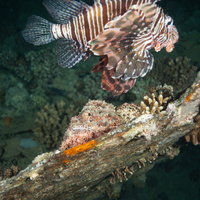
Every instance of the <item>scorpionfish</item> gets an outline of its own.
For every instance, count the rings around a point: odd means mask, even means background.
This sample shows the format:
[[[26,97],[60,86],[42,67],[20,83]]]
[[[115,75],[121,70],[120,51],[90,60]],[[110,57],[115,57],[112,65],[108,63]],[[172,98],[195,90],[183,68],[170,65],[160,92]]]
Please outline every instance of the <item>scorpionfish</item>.
[[[178,40],[179,36],[177,29],[173,24],[173,20],[169,15],[165,15],[162,9],[156,3],[160,0],[95,0],[92,7],[81,1],[69,0],[44,0],[43,4],[56,22],[52,23],[38,16],[33,15],[29,18],[25,29],[22,33],[26,41],[35,45],[39,45],[46,44],[54,40],[58,40],[56,48],[58,64],[64,67],[72,67],[84,57],[86,59],[92,54],[100,56],[100,62],[93,67],[92,72],[102,72],[102,88],[111,92],[116,96],[129,91],[134,85],[138,77],[144,77],[148,71],[152,70],[154,59],[153,55],[148,51],[152,48],[159,52],[165,46],[167,52],[172,52],[174,45]]]
[[[83,108],[79,115],[72,118],[69,126],[64,135],[61,145],[60,149],[63,150],[68,149],[74,147],[78,145],[84,144],[94,139],[106,134],[110,131],[115,128],[119,125],[121,124],[120,120],[113,105],[105,102],[106,101],[94,100],[90,100]]]

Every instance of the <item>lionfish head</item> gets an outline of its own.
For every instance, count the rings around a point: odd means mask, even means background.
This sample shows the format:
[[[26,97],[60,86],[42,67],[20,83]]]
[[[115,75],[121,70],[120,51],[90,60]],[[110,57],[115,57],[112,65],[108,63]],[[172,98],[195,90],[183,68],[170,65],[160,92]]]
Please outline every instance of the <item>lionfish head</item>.
[[[155,51],[159,51],[164,47],[166,47],[166,51],[169,52],[171,52],[174,48],[174,44],[178,41],[179,37],[178,31],[176,27],[173,24],[173,20],[170,16],[166,15],[165,14],[163,28],[162,34],[160,34],[156,41],[155,46]]]

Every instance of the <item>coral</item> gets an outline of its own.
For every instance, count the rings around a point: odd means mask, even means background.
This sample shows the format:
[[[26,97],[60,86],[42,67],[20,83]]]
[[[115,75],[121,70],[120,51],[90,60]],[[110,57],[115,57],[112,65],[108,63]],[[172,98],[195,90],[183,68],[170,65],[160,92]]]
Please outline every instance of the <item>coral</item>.
[[[132,175],[134,170],[133,166],[130,167],[126,166],[122,169],[119,169],[119,168],[112,172],[112,177],[110,177],[110,180],[109,180],[111,184],[115,184],[118,179],[121,183],[123,180],[123,179],[128,180],[129,177],[127,177],[127,173],[130,175]]]
[[[88,101],[88,99],[86,99],[80,95],[77,95],[77,98],[78,99],[74,100],[73,104],[70,104],[66,111],[68,116],[68,119],[70,119],[79,113],[79,112],[82,108],[84,103]],[[79,101],[80,99],[80,103]]]
[[[98,137],[105,134],[117,126],[120,122],[115,110],[115,107],[111,104],[106,103],[105,101],[95,100],[91,101],[91,99],[83,108],[79,115],[72,118],[69,127],[65,133],[60,149],[63,150],[74,147],[75,146],[86,143],[89,141]]]
[[[33,73],[32,73],[27,61],[25,59],[23,56],[20,56],[15,52],[11,50],[3,50],[0,54],[0,64],[3,68],[8,70],[14,74],[17,77],[21,79],[26,82],[30,82],[33,77]]]
[[[35,106],[39,108],[43,108],[47,103],[47,101],[43,96],[35,95],[33,97],[32,95],[32,100]]]
[[[1,87],[0,90],[0,103],[3,103],[5,100],[5,92],[6,92],[5,88]]]
[[[155,64],[154,68],[147,77],[153,77],[157,79],[163,85],[165,84],[173,86],[175,95],[182,92],[192,84],[195,78],[196,74],[197,67],[193,66],[190,62],[190,59],[186,57],[177,57],[175,58],[163,58],[155,61]]]
[[[162,109],[163,111],[163,107],[162,105],[167,103],[167,102],[169,99],[169,97],[167,97],[163,99],[163,94],[161,93],[156,97],[154,93],[153,92],[150,96],[152,97],[146,96],[144,96],[144,101],[141,101],[140,108],[140,110],[142,114],[149,113],[159,113]]]
[[[166,106],[168,102],[173,96],[173,88],[170,87],[166,85],[164,86],[159,86],[156,88],[151,88],[151,94],[149,95],[144,96],[144,100],[140,102],[140,111],[142,114],[146,114],[151,113],[151,114],[156,113],[160,113],[160,111],[164,109]]]
[[[30,106],[29,103],[30,103],[30,99],[28,91],[26,90],[23,84],[19,83],[17,84],[19,85],[11,87],[7,89],[5,96],[5,104],[9,110],[12,108],[14,109],[17,114],[19,113],[23,113],[23,112],[28,110]]]
[[[134,97],[134,100],[135,98],[134,102],[139,104],[142,100],[144,96],[145,93],[148,93],[150,87],[155,87],[160,84],[162,84],[156,79],[153,78],[155,77],[144,76],[146,77],[142,78],[139,77],[136,82],[135,86],[131,89],[129,93],[127,93],[128,96],[132,96],[130,98],[132,102]]]
[[[2,67],[6,67],[11,70],[15,67],[15,63],[17,62],[17,58],[18,56],[16,52],[9,50],[3,50],[0,54],[0,64]]]
[[[41,50],[37,52],[35,51],[31,51],[25,54],[25,58],[28,63],[29,61],[30,67],[30,68],[35,78],[35,80],[37,83],[37,85],[41,85],[48,82],[58,75],[61,74],[61,69],[62,69],[57,63],[57,61],[55,55],[54,49],[44,49],[46,50]]]
[[[0,181],[4,179],[11,178],[12,176],[16,176],[19,172],[21,169],[20,167],[13,165],[11,167],[7,169],[3,172],[1,168],[0,169]]]
[[[59,146],[57,145],[59,145],[63,135],[68,125],[68,119],[66,109],[66,105],[64,101],[63,101],[58,102],[58,103],[50,105],[49,104],[45,105],[43,109],[39,112],[37,113],[37,117],[35,121],[35,125],[33,129],[34,135],[35,133],[35,138],[38,142],[42,143],[48,148],[54,148]]]
[[[134,119],[140,115],[140,111],[138,105],[134,103],[128,104],[129,103],[126,103],[122,104],[123,105],[117,107],[116,110],[116,112],[119,118],[120,118],[120,122],[122,123],[126,123]]]
[[[188,134],[185,136],[186,141],[189,142],[191,141],[193,144],[193,145],[197,145],[200,144],[200,114],[198,114],[195,118],[194,116],[195,127],[194,125],[194,130],[193,130]]]
[[[58,75],[52,80],[52,84],[50,85],[49,85],[52,89],[56,89],[57,90],[69,99],[74,101],[75,97],[77,97],[78,90],[79,84],[82,84],[80,80],[79,82],[79,77],[77,75],[77,70],[71,69],[61,69],[63,68],[59,69],[62,70],[62,73]]]
[[[11,125],[13,118],[8,116],[9,117],[5,117],[4,119],[4,123],[9,126],[10,125]]]
[[[83,79],[83,89],[84,93],[92,99],[96,99],[100,100],[112,98],[112,94],[111,93],[106,91],[101,88],[101,73],[92,73],[88,75],[86,75]]]

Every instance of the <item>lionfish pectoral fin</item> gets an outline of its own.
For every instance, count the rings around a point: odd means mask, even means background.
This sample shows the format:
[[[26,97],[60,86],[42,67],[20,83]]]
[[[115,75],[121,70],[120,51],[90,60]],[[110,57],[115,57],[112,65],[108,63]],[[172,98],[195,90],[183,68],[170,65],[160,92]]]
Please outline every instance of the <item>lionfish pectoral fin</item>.
[[[101,72],[105,69],[105,65],[106,66],[108,62],[108,58],[105,54],[105,56],[101,56],[99,60],[100,62],[97,64],[92,68],[92,72]]]
[[[140,56],[136,53],[138,52],[130,51],[116,66],[115,74],[114,74],[113,78],[115,78],[119,77],[123,80],[125,81],[131,79],[135,79],[139,77],[144,77],[147,73],[149,71],[152,69],[154,60],[153,56],[149,51],[145,51],[143,54],[143,56]]]
[[[44,0],[43,3],[46,8],[47,9],[49,13],[52,17],[54,19],[59,23],[63,24],[68,22],[71,18],[75,17],[86,8],[87,8],[91,7],[89,6],[85,3],[81,1],[67,0]]]
[[[113,93],[116,96],[125,93],[133,87],[136,81],[139,76],[144,77],[146,73],[152,69],[154,59],[152,54],[147,50],[145,49],[141,35],[141,34],[145,35],[146,34],[149,38],[148,32],[149,26],[151,23],[155,13],[155,5],[151,5],[150,1],[147,1],[144,6],[136,7],[127,11],[124,15],[118,17],[107,23],[104,31],[100,33],[97,37],[89,42],[90,49],[94,54],[99,55],[107,55],[108,59],[105,68],[103,67],[95,66],[94,71],[102,71],[102,88]]]
[[[85,54],[83,51],[83,50],[76,41],[72,40],[63,39],[59,39],[56,45],[56,51],[58,64],[62,66],[62,67],[66,67],[70,68],[74,66],[74,65],[80,61]]]
[[[152,69],[154,60],[153,56],[149,51],[145,52],[145,57],[141,58],[135,53],[134,55],[131,51],[127,56],[126,56],[119,61],[117,66],[116,67],[109,70],[106,66],[104,70],[103,69],[102,78],[102,88],[108,91],[112,92],[113,95],[116,96],[120,95],[121,93],[125,93],[129,91],[135,84],[136,80],[139,76],[142,77],[146,75],[146,73]],[[109,62],[109,57],[108,60]]]
[[[108,91],[111,92],[115,96],[121,95],[120,94],[128,92],[131,88],[135,85],[136,79],[130,79],[126,81],[124,81],[120,79],[115,79],[111,77],[114,75],[114,69],[109,70],[106,68],[105,68],[102,74],[102,82],[101,84],[103,89]]]

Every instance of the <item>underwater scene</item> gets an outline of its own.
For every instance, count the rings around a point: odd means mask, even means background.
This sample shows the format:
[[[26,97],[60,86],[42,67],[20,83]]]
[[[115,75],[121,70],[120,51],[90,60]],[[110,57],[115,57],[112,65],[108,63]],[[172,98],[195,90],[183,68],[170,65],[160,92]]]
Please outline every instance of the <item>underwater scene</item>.
[[[200,200],[200,117],[200,1],[176,0],[90,0],[79,1],[71,0],[0,0],[0,22],[1,26],[0,37],[0,199],[85,199],[148,200]]]

